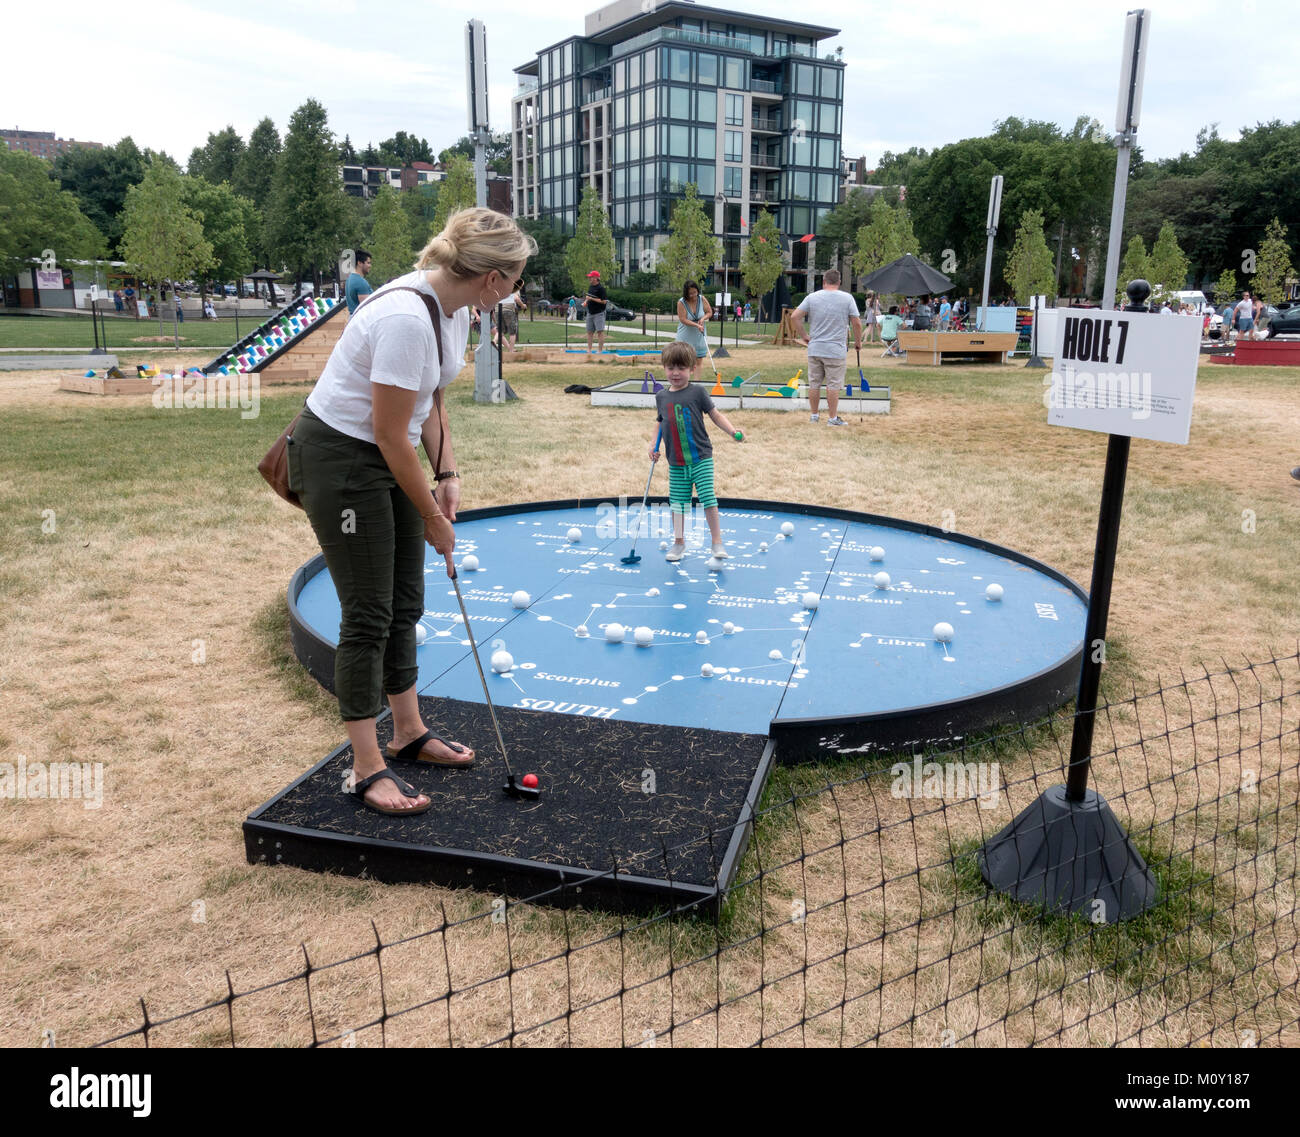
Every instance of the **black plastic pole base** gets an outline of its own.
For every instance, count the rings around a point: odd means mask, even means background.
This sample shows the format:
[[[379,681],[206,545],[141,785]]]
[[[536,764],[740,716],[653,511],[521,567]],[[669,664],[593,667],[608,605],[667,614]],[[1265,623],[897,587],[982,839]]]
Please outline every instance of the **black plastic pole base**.
[[[1026,368],[1041,369],[1046,369],[1047,366],[1043,359],[1035,352],[1025,364]]]
[[[1114,923],[1140,915],[1159,900],[1159,888],[1142,858],[1104,798],[1090,788],[1081,802],[1068,801],[1064,784],[1050,788],[980,850],[978,857],[981,874],[990,887],[1025,903],[1035,904],[1061,915],[1081,913],[1097,922]]]
[[[719,349],[715,352],[713,354],[715,358],[730,358],[731,356],[725,347],[720,345]]]

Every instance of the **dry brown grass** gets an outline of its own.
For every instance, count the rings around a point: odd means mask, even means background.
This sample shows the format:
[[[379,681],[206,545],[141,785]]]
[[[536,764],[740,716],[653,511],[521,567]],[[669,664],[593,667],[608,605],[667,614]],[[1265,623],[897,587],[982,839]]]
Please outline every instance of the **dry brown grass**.
[[[1138,1037],[1144,1045],[1231,1041],[1246,1027],[1295,1043],[1295,867],[1268,849],[1295,849],[1295,671],[1276,680],[1283,742],[1251,744],[1250,723],[1221,723],[1220,757],[1205,724],[1159,745],[1126,746],[1143,708],[1097,743],[1119,751],[1096,778],[1138,833],[1214,875],[1234,900],[1227,921],[1184,936],[1187,957],[1212,959],[1168,980],[1111,970],[1088,975],[1088,948],[1051,950],[1036,964],[1034,937],[962,894],[945,862],[966,842],[991,833],[1057,776],[1059,752],[1049,739],[1008,758],[1009,789],[997,811],[894,799],[883,780],[838,767],[780,775],[780,791],[851,780],[759,827],[759,853],[770,872],[738,898],[730,927],[738,938],[762,924],[772,932],[669,976],[669,948],[678,964],[713,950],[714,930],[685,926],[628,932],[602,914],[516,909],[509,930],[514,967],[611,934],[614,938],[505,978],[506,929],[481,918],[489,899],[477,893],[373,883],[245,864],[240,821],[340,740],[334,704],[286,662],[282,594],[292,570],[317,551],[305,519],[271,498],[252,468],[303,392],[265,397],[260,422],[196,430],[192,417],[152,412],[147,396],[107,400],[54,392],[57,375],[0,375],[0,418],[25,440],[0,458],[0,494],[12,510],[0,557],[0,759],[103,761],[106,804],[3,802],[4,905],[0,933],[8,977],[2,1044],[32,1045],[50,1028],[60,1045],[92,1042],[137,1025],[140,994],[158,1019],[223,996],[227,967],[241,992],[297,971],[303,942],[317,965],[368,951],[375,923],[386,943],[449,921],[471,921],[382,953],[389,1012],[436,995],[451,963],[453,1041],[487,1041],[536,1023],[590,1002],[593,1006],[517,1040],[530,1045],[631,1043],[700,1014],[672,1034],[676,1045],[755,1042],[826,1044],[844,1033],[890,1045],[936,1045],[945,1029],[983,1044],[1102,1043]],[[1294,650],[1299,630],[1300,488],[1286,474],[1300,459],[1295,372],[1203,367],[1190,446],[1134,443],[1112,608],[1113,674],[1147,690],[1179,669]],[[895,384],[894,414],[836,430],[772,411],[733,414],[749,441],[717,447],[719,493],[833,505],[938,524],[949,509],[959,529],[1036,556],[1087,585],[1105,446],[1100,436],[1046,427],[1038,375],[1022,368],[929,370],[877,363],[871,381]],[[501,408],[475,408],[466,375],[451,402],[466,505],[640,492],[653,422],[645,412],[593,409],[562,386],[611,382],[611,367],[514,366],[507,375],[524,400]],[[312,978],[319,1035],[339,1034],[380,1014],[371,956]],[[234,1033],[241,1044],[311,1042],[301,980],[237,1002]],[[388,1022],[389,1043],[448,1042],[447,1007],[441,1001]],[[224,1008],[157,1033],[155,1044],[228,1041]],[[1237,766],[1261,769],[1263,820],[1242,826]],[[739,349],[746,371],[792,374],[801,357],[783,349]],[[40,533],[41,509],[56,510],[58,533]],[[808,903],[807,923],[789,923],[793,897]],[[378,1043],[375,1027],[355,1035],[357,1046]],[[192,663],[193,641],[204,640],[206,663]],[[1236,844],[1238,833],[1254,832],[1257,850]]]

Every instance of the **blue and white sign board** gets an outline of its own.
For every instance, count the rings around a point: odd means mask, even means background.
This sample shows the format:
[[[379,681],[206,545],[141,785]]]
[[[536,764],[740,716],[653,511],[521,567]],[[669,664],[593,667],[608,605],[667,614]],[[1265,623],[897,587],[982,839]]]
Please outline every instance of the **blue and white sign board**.
[[[1185,445],[1188,441],[1200,345],[1200,321],[1164,318],[1158,313],[1098,311],[1078,314],[1061,314],[1053,341],[1053,372],[1044,379],[1048,424]]]

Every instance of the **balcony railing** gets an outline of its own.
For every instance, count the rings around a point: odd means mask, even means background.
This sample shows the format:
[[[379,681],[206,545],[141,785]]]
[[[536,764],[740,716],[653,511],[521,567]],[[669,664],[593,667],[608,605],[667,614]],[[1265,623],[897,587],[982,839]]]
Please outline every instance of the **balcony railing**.
[[[751,119],[751,126],[753,130],[771,133],[780,133],[779,117],[773,116],[762,116],[754,115]]]
[[[752,149],[750,153],[750,163],[751,167],[756,167],[778,169],[780,165],[778,156],[764,151]]]
[[[759,202],[776,201],[778,194],[774,191],[768,191],[751,189],[748,196],[751,202]]]
[[[756,79],[752,79],[750,83],[750,88],[751,92],[766,94],[780,94],[777,83],[770,81]]]
[[[518,81],[516,94],[523,94],[538,90],[539,80],[535,77],[521,77]]]
[[[604,99],[610,98],[612,91],[608,86],[601,89],[584,94],[580,105],[584,106],[590,103]]]

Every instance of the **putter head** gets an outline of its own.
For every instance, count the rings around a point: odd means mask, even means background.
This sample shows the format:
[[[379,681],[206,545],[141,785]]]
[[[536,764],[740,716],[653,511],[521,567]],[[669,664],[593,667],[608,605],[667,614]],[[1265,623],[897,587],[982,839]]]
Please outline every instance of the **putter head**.
[[[525,787],[517,781],[515,774],[509,774],[505,783],[502,787],[503,792],[512,797],[528,800],[540,800],[540,787]]]
[[[639,563],[643,558],[638,554],[632,553],[621,559],[621,563],[627,565],[631,565]]]

